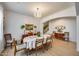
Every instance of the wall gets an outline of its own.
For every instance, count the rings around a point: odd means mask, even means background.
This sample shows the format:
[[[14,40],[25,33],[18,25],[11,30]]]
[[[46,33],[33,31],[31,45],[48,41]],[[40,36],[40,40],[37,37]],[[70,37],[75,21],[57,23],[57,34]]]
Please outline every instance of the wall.
[[[63,17],[76,16],[76,13],[75,6],[76,5],[72,6],[63,10],[60,11],[48,16],[42,19],[42,23],[43,23],[52,19]]]
[[[44,22],[53,20],[57,18],[66,17],[72,17],[76,16],[76,13],[75,6],[76,5],[72,6],[66,9],[60,11],[56,13],[50,15],[46,17],[41,20],[40,24],[41,28],[40,26],[40,31],[43,35],[43,24]]]
[[[77,16],[77,51],[79,51],[79,16]]]
[[[24,30],[20,29],[21,25],[26,24],[33,24],[37,26],[38,27],[37,30],[39,30],[39,26],[37,25],[39,25],[39,21],[36,19],[34,19],[31,17],[19,14],[14,12],[8,11],[6,11],[5,14],[5,25],[4,23],[5,27],[4,26],[5,30],[5,33],[11,33],[13,38],[17,38],[15,39],[20,40],[23,33],[23,31]]]
[[[77,28],[77,50],[79,53],[79,2],[76,2],[75,7],[76,5],[76,9],[77,19],[77,26],[76,24]]]
[[[18,40],[21,38],[21,36],[23,34],[23,30],[20,29],[20,27],[22,24],[24,24],[24,23],[33,23],[33,24],[36,24],[38,28],[36,29],[41,32],[41,34],[43,34],[43,23],[50,20],[53,20],[57,18],[62,18],[62,19],[58,19],[58,21],[54,21],[56,25],[59,22],[60,23],[62,21],[65,22],[65,24],[62,25],[68,26],[67,29],[66,29],[67,31],[71,31],[72,34],[72,36],[69,37],[71,38],[71,41],[76,41],[74,40],[75,39],[75,35],[74,35],[75,34],[75,31],[76,29],[75,29],[75,20],[74,19],[68,19],[68,18],[63,19],[62,17],[71,17],[71,16],[76,16],[76,12],[75,12],[76,10],[75,10],[75,6],[73,6],[63,10],[65,9],[54,14],[50,15],[42,19],[34,19],[28,16],[25,16],[25,15],[21,15],[22,14],[14,13],[14,12],[7,11],[5,12],[5,24],[6,26],[3,27],[5,28],[5,33],[7,33],[10,32],[12,34],[12,37],[15,37]],[[73,29],[73,32],[70,30]],[[68,26],[68,24],[71,26]],[[72,28],[69,30],[69,28]],[[50,30],[50,33],[52,30]],[[73,20],[71,21],[71,20]],[[71,23],[71,22],[73,22]],[[72,36],[74,36],[72,37]],[[52,21],[53,22],[53,21]],[[67,23],[67,24],[66,23]],[[53,24],[52,24],[53,25]],[[73,27],[72,27],[73,26]],[[51,27],[50,27],[51,28]],[[73,33],[74,33],[74,34]],[[74,38],[74,39],[73,39]]]
[[[3,37],[3,8],[0,4],[0,54],[1,52],[4,48],[4,44]]]
[[[52,33],[54,31],[58,31],[54,28],[57,27],[55,26],[62,25],[66,27],[66,29],[62,31],[67,32],[69,32],[70,36],[69,35],[70,41],[72,41],[76,42],[76,17],[71,17],[65,18],[67,17],[63,18],[65,17],[61,18],[60,18],[53,20],[52,19],[49,23],[49,29],[48,33]]]

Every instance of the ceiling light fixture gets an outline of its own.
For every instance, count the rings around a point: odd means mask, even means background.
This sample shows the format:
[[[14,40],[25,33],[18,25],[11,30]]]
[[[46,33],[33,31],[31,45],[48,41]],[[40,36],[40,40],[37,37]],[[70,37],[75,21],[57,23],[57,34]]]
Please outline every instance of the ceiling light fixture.
[[[35,13],[34,11],[34,16],[38,18],[40,18],[42,16],[41,12],[39,8],[36,8]]]

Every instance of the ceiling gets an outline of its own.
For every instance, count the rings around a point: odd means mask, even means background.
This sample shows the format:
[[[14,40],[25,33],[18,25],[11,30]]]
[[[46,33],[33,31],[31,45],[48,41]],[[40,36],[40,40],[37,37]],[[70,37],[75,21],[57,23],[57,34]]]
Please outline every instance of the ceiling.
[[[5,10],[9,10],[15,12],[26,15],[33,17],[34,17],[34,13],[36,8],[40,8],[39,9],[42,14],[42,17],[44,17],[52,14],[64,9],[69,7],[75,4],[71,2],[4,2],[2,3],[5,9]]]

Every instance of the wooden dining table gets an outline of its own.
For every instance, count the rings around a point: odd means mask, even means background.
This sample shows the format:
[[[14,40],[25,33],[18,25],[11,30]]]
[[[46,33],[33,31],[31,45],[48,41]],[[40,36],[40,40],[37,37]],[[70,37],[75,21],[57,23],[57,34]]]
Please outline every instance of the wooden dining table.
[[[26,44],[26,48],[31,50],[31,49],[34,49],[35,47],[36,40],[40,40],[40,39],[43,39],[43,44],[45,44],[46,42],[47,37],[50,37],[50,35],[44,35],[39,37],[38,36],[28,36],[28,37],[26,37],[23,39],[23,43],[25,43]],[[27,43],[27,44],[26,43]]]

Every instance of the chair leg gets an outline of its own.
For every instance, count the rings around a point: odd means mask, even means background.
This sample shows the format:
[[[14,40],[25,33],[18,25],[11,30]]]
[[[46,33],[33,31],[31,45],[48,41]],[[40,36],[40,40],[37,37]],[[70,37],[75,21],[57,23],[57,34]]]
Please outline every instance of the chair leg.
[[[6,49],[6,44],[4,48]]]
[[[11,44],[11,49],[12,47],[12,42]]]
[[[27,57],[29,54],[29,48],[27,51]]]
[[[6,49],[7,48],[7,44],[6,42],[4,48]]]
[[[16,56],[16,51],[14,51],[14,56]]]
[[[51,49],[52,47],[52,41],[51,43]]]
[[[48,50],[48,43],[46,43],[46,50]]]
[[[12,50],[13,48],[13,53],[15,57],[16,55],[16,51],[17,53],[16,48],[13,47]]]
[[[42,46],[43,50],[44,53],[45,51],[44,50],[44,46]]]
[[[36,57],[37,55],[37,47],[36,49]]]
[[[49,42],[47,45],[47,50],[50,48],[52,48],[52,42]]]

